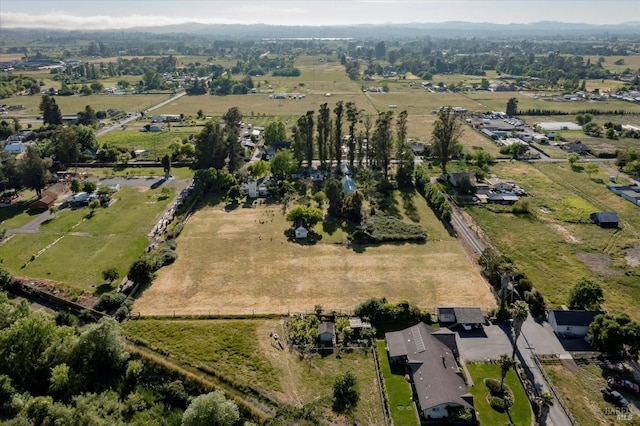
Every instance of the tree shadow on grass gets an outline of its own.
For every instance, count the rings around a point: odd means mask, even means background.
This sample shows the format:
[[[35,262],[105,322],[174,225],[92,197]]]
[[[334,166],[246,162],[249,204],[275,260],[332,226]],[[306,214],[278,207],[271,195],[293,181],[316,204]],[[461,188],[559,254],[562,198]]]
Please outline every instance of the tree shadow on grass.
[[[413,199],[413,194],[414,194],[413,190],[409,191],[410,190],[403,190],[401,193],[403,202],[403,206],[406,216],[412,221],[419,224],[420,217]]]
[[[106,293],[113,291],[113,285],[109,283],[105,283],[100,285],[94,290],[94,296],[99,296]]]

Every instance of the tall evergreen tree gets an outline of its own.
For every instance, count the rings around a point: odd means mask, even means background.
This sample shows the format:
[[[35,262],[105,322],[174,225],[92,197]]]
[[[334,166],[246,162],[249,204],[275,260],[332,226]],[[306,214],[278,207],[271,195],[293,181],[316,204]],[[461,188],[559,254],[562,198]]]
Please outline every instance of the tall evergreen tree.
[[[196,164],[197,168],[205,169],[208,168],[222,169],[225,164],[226,153],[224,149],[224,138],[222,129],[220,124],[208,122],[196,139],[195,145],[196,157]]]
[[[460,122],[449,107],[441,109],[439,113],[432,132],[432,147],[434,154],[438,156],[443,174],[447,174],[446,165],[452,155],[460,150],[457,139],[461,136],[463,131]]]
[[[334,130],[333,138],[334,151],[333,149],[334,159],[337,164],[338,169],[341,163],[342,157],[342,118],[344,111],[344,106],[343,101],[338,101],[333,111],[335,115]]]
[[[391,156],[393,143],[392,139],[391,128],[393,112],[389,111],[379,113],[378,117],[376,121],[372,141],[375,147],[375,156],[377,164],[383,169],[384,178],[388,179],[389,166],[391,162]]]
[[[349,123],[349,148],[348,152],[349,164],[351,168],[353,168],[355,159],[356,147],[356,142],[355,127],[360,117],[361,111],[357,109],[355,102],[346,102],[346,112],[347,120]]]
[[[518,100],[514,97],[513,97],[508,100],[506,107],[506,115],[510,117],[516,116],[517,114],[517,110]]]
[[[44,124],[51,124],[55,125],[62,124],[62,115],[54,97],[47,95],[43,95],[38,109],[42,112]]]
[[[330,131],[331,122],[330,117],[330,111],[327,103],[325,103],[320,105],[320,108],[318,112],[317,126],[318,138],[318,153],[321,166],[322,168],[325,164],[327,159],[327,148]]]

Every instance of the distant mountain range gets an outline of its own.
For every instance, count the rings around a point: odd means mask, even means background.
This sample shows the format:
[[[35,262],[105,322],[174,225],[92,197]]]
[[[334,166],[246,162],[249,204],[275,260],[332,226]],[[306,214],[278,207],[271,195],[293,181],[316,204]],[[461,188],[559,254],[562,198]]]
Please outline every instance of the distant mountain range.
[[[209,24],[187,23],[166,26],[144,27],[116,30],[105,30],[101,32],[165,34],[188,34],[219,39],[291,38],[353,38],[364,39],[371,38],[382,39],[432,37],[437,38],[476,37],[545,37],[562,36],[566,37],[596,35],[627,35],[640,37],[640,21],[628,22],[616,25],[599,25],[546,21],[527,24],[504,24],[451,21],[439,23],[373,24],[363,24],[348,26],[326,26],[278,25],[256,24],[249,25],[233,24]],[[28,31],[32,33],[39,30],[13,30],[3,29],[4,34],[10,31]],[[40,30],[44,32],[76,32],[66,31]],[[86,33],[91,31],[84,30],[80,32]]]

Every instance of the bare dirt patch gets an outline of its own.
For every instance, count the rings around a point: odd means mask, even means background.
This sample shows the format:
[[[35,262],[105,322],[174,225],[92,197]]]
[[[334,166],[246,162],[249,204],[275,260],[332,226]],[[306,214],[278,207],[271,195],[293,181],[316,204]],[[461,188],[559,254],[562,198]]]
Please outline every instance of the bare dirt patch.
[[[403,244],[368,246],[355,250],[341,245],[321,243],[314,245],[303,245],[288,241],[284,233],[291,225],[284,220],[280,206],[259,206],[252,208],[240,208],[227,212],[220,205],[196,211],[178,240],[178,258],[174,264],[160,270],[156,279],[136,302],[134,309],[144,315],[198,314],[203,315],[282,313],[311,311],[317,303],[327,310],[351,311],[353,307],[370,297],[386,297],[392,302],[410,300],[425,309],[434,309],[438,305],[473,305],[487,308],[495,306],[495,302],[485,282],[454,239],[417,244]]]
[[[580,242],[580,240],[574,236],[565,228],[562,225],[558,224],[554,224],[553,223],[552,228],[561,235],[566,242],[570,243],[575,244]]]
[[[611,263],[611,257],[603,253],[576,253],[576,257],[580,260],[593,272],[597,274],[602,277],[610,277],[617,276],[622,274],[622,272],[617,270],[610,267]]]
[[[633,267],[640,266],[640,245],[639,245],[625,249],[625,259],[628,266]]]

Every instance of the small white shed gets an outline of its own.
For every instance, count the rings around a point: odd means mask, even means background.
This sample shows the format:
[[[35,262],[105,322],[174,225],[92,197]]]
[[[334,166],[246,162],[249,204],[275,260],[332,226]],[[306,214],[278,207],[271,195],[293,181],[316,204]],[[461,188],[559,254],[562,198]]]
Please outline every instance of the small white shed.
[[[307,238],[308,234],[308,230],[304,227],[302,226],[298,226],[295,230],[295,238],[298,239],[303,239]]]

